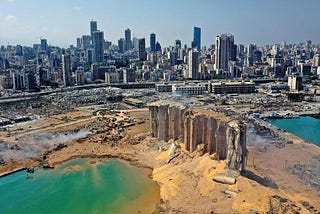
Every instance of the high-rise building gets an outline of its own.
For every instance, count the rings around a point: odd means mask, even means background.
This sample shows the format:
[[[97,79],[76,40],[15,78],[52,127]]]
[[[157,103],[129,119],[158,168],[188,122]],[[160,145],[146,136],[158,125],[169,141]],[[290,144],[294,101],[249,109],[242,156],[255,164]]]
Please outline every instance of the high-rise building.
[[[25,79],[25,89],[28,91],[32,91],[39,90],[39,82],[36,80],[39,80],[39,77],[37,72],[36,71],[36,67],[26,67],[25,69],[24,67]]]
[[[126,42],[124,38],[120,38],[118,41],[118,51],[119,53],[123,53],[125,51],[126,47]]]
[[[168,54],[168,59],[172,67],[173,66],[177,64],[177,62],[178,55],[177,51],[170,51]]]
[[[159,42],[156,42],[156,52],[161,51],[162,50],[161,45]]]
[[[90,48],[91,44],[90,45],[91,40],[91,36],[89,35],[83,35],[82,38],[82,48],[85,49],[85,50]]]
[[[156,52],[156,35],[153,33],[151,33],[150,36],[150,48],[151,52]]]
[[[199,51],[197,49],[193,49],[189,51],[188,56],[188,73],[187,78],[196,79],[200,78],[199,77]]]
[[[90,66],[94,61],[94,50],[92,49],[87,49],[86,52],[87,61]]]
[[[93,34],[94,52],[94,54],[95,62],[102,62],[104,59],[104,35],[103,31],[95,31]]]
[[[93,37],[94,32],[98,30],[97,25],[97,21],[92,20],[91,22],[90,20],[90,32],[92,39]]]
[[[244,56],[245,52],[245,46],[241,44],[240,43],[237,47],[237,56],[240,57]]]
[[[141,38],[143,39],[139,39],[138,44],[138,52],[139,60],[141,61],[145,61],[147,57],[147,56],[145,48],[145,38]]]
[[[123,83],[135,82],[136,77],[134,69],[127,69],[123,70]]]
[[[281,45],[282,49],[285,49],[287,47],[286,42],[287,41],[282,41]]]
[[[194,27],[193,37],[192,46],[191,44],[192,48],[198,48],[196,49],[201,50],[201,28],[198,27]]]
[[[254,52],[257,48],[256,45],[250,44],[249,44],[246,49],[246,52],[248,57],[252,57]]]
[[[131,32],[129,28],[125,30],[125,49],[126,51],[131,50],[132,45],[131,44]]]
[[[313,66],[316,67],[320,67],[320,54],[316,54],[313,59]]]
[[[179,39],[175,40],[175,45],[177,48],[181,48],[182,47],[181,44],[181,40],[177,40]]]
[[[23,56],[23,47],[21,45],[17,45],[16,48],[16,55],[21,56]]]
[[[311,40],[307,40],[306,45],[306,46],[308,49],[312,47],[312,41]]]
[[[5,69],[5,59],[2,58],[0,54],[0,73],[2,73]]]
[[[112,45],[112,42],[110,41],[105,41],[105,49],[109,49]]]
[[[26,75],[24,71],[14,71],[13,73],[12,71],[12,76],[13,90],[21,90],[25,89],[25,85],[26,81],[25,82],[26,76]]]
[[[77,48],[80,48],[78,49],[82,48],[82,38],[77,38],[76,40],[76,44]]]
[[[41,51],[46,52],[47,50],[47,39],[42,39],[40,40],[41,44],[40,42],[41,46],[40,44],[41,48]]]
[[[290,89],[291,90],[295,90],[299,91],[303,90],[303,85],[302,76],[301,76],[298,74],[295,74],[288,76],[288,85]]]
[[[62,55],[62,65],[63,81],[64,87],[71,86],[71,59],[70,55]]]
[[[223,70],[227,71],[228,69],[228,62],[231,61],[235,61],[236,57],[236,47],[234,44],[234,37],[233,35],[225,34],[221,34],[223,35],[219,35],[216,37],[216,41],[215,60],[215,69],[218,70]]]
[[[139,41],[138,43],[138,38],[134,37],[132,41],[134,50],[138,51]]]
[[[304,76],[310,76],[311,74],[311,65],[310,65],[306,63],[301,63],[300,66],[300,73]]]

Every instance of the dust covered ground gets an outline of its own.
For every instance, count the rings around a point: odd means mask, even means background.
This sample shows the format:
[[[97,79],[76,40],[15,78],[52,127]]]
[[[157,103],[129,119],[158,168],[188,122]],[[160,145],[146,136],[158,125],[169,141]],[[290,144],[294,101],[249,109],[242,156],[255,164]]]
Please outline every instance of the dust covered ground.
[[[103,157],[124,159],[136,165],[153,169],[151,176],[160,186],[160,201],[156,213],[319,213],[320,190],[316,185],[309,182],[308,176],[318,176],[308,170],[312,164],[319,163],[320,148],[294,139],[294,143],[279,149],[267,140],[261,141],[257,146],[258,139],[248,138],[248,148],[249,152],[247,172],[242,176],[235,172],[225,169],[225,162],[216,160],[214,155],[203,154],[201,149],[191,154],[184,149],[182,142],[169,142],[159,141],[150,136],[149,123],[149,114],[147,109],[139,109],[111,111],[99,106],[77,108],[71,112],[42,118],[37,120],[0,130],[1,153],[5,162],[0,165],[0,175],[22,168],[39,166],[52,167],[72,158],[85,157]],[[214,175],[223,175],[236,177],[236,183],[232,185],[219,183],[212,180]]]

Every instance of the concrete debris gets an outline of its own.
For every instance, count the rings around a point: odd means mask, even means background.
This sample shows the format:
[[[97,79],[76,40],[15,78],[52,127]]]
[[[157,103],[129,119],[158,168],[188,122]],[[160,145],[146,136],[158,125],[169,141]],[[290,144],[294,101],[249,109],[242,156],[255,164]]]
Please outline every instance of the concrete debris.
[[[236,179],[232,177],[229,177],[221,175],[215,175],[217,176],[213,176],[213,180],[219,183],[228,184],[230,184],[231,185],[236,183]]]
[[[176,148],[177,148],[177,145],[173,142],[172,142],[169,149],[168,156],[170,158],[174,156]]]
[[[233,191],[229,190],[225,190],[224,192],[226,195],[226,196],[230,198],[235,196],[237,193]]]
[[[269,210],[268,208],[267,214],[282,213],[301,213],[301,207],[296,204],[292,201],[286,198],[282,197],[278,195],[273,195],[270,199],[269,206]]]
[[[306,208],[310,213],[315,214],[319,214],[320,212],[320,211],[317,210],[313,205],[306,201],[301,201],[302,204],[304,208]]]
[[[21,150],[21,147],[16,144],[14,144],[10,146],[9,149],[12,150]]]
[[[288,167],[288,170],[293,174],[297,176],[302,180],[306,181],[310,186],[318,190],[320,190],[320,172],[319,165],[310,165],[310,166],[299,163],[296,163],[298,164],[294,164],[292,167]]]

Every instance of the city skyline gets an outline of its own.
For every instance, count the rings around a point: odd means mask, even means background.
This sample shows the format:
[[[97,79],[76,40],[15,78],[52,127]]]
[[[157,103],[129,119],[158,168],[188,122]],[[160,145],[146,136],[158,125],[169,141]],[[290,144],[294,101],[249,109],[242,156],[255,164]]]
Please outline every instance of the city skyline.
[[[311,40],[315,43],[319,43],[320,34],[319,30],[320,24],[315,19],[320,2],[315,0],[309,0],[307,4],[300,0],[287,0],[279,1],[273,0],[266,2],[245,0],[241,1],[213,1],[205,0],[198,2],[189,0],[183,1],[179,0],[173,1],[166,0],[162,1],[153,1],[141,0],[137,2],[126,0],[117,1],[111,0],[106,2],[95,0],[89,2],[84,0],[62,1],[32,0],[28,1],[16,0],[0,0],[0,41],[1,45],[13,44],[31,45],[39,42],[39,38],[47,38],[48,44],[66,47],[76,44],[76,38],[82,35],[90,35],[90,21],[95,19],[98,23],[98,29],[104,31],[105,39],[117,45],[118,38],[124,38],[124,30],[128,28],[133,32],[131,37],[144,38],[148,39],[145,43],[149,44],[149,34],[155,33],[159,42],[164,46],[173,45],[176,39],[180,39],[182,43],[190,46],[193,39],[193,27],[200,27],[202,31],[201,43],[208,46],[215,43],[216,34],[229,33],[235,35],[235,43],[247,44],[251,43],[259,45],[280,43],[285,40],[288,44],[303,42]]]

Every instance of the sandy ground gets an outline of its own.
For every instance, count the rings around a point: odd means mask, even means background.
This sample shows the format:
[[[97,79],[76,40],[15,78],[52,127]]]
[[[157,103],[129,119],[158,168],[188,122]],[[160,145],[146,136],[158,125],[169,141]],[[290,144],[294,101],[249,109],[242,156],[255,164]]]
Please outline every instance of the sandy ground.
[[[135,118],[135,125],[125,128],[123,138],[114,144],[107,140],[113,132],[109,131],[107,135],[103,126],[99,128],[103,131],[85,138],[71,141],[66,143],[67,147],[49,154],[47,160],[50,165],[54,166],[72,158],[85,157],[101,157],[118,158],[129,161],[136,165],[152,169],[152,178],[160,185],[160,203],[157,213],[268,213],[295,213],[319,213],[315,211],[320,209],[320,191],[310,186],[302,179],[291,173],[289,169],[296,163],[310,163],[315,157],[320,155],[320,148],[313,145],[302,142],[288,135],[294,140],[295,144],[289,144],[280,149],[272,145],[268,146],[266,151],[260,152],[253,146],[249,146],[248,171],[245,176],[238,176],[236,184],[232,185],[218,183],[213,181],[212,177],[217,174],[230,175],[235,173],[225,169],[225,162],[211,159],[208,154],[200,155],[201,151],[190,154],[185,151],[182,145],[176,149],[174,158],[169,157],[168,150],[170,143],[157,140],[149,136],[149,115],[146,109],[123,112],[118,114],[117,121],[126,118]],[[100,116],[92,116],[93,108],[79,108],[75,112],[42,119],[5,130],[0,131],[0,140],[14,143],[17,138],[22,138],[40,132],[63,132],[77,129],[93,127],[99,120]],[[38,160],[27,160],[10,162],[0,168],[0,175],[25,167],[39,165]],[[307,201],[309,206],[303,205],[302,201]],[[314,212],[310,212],[310,206],[314,206]],[[226,190],[231,191],[232,195],[224,193]]]

